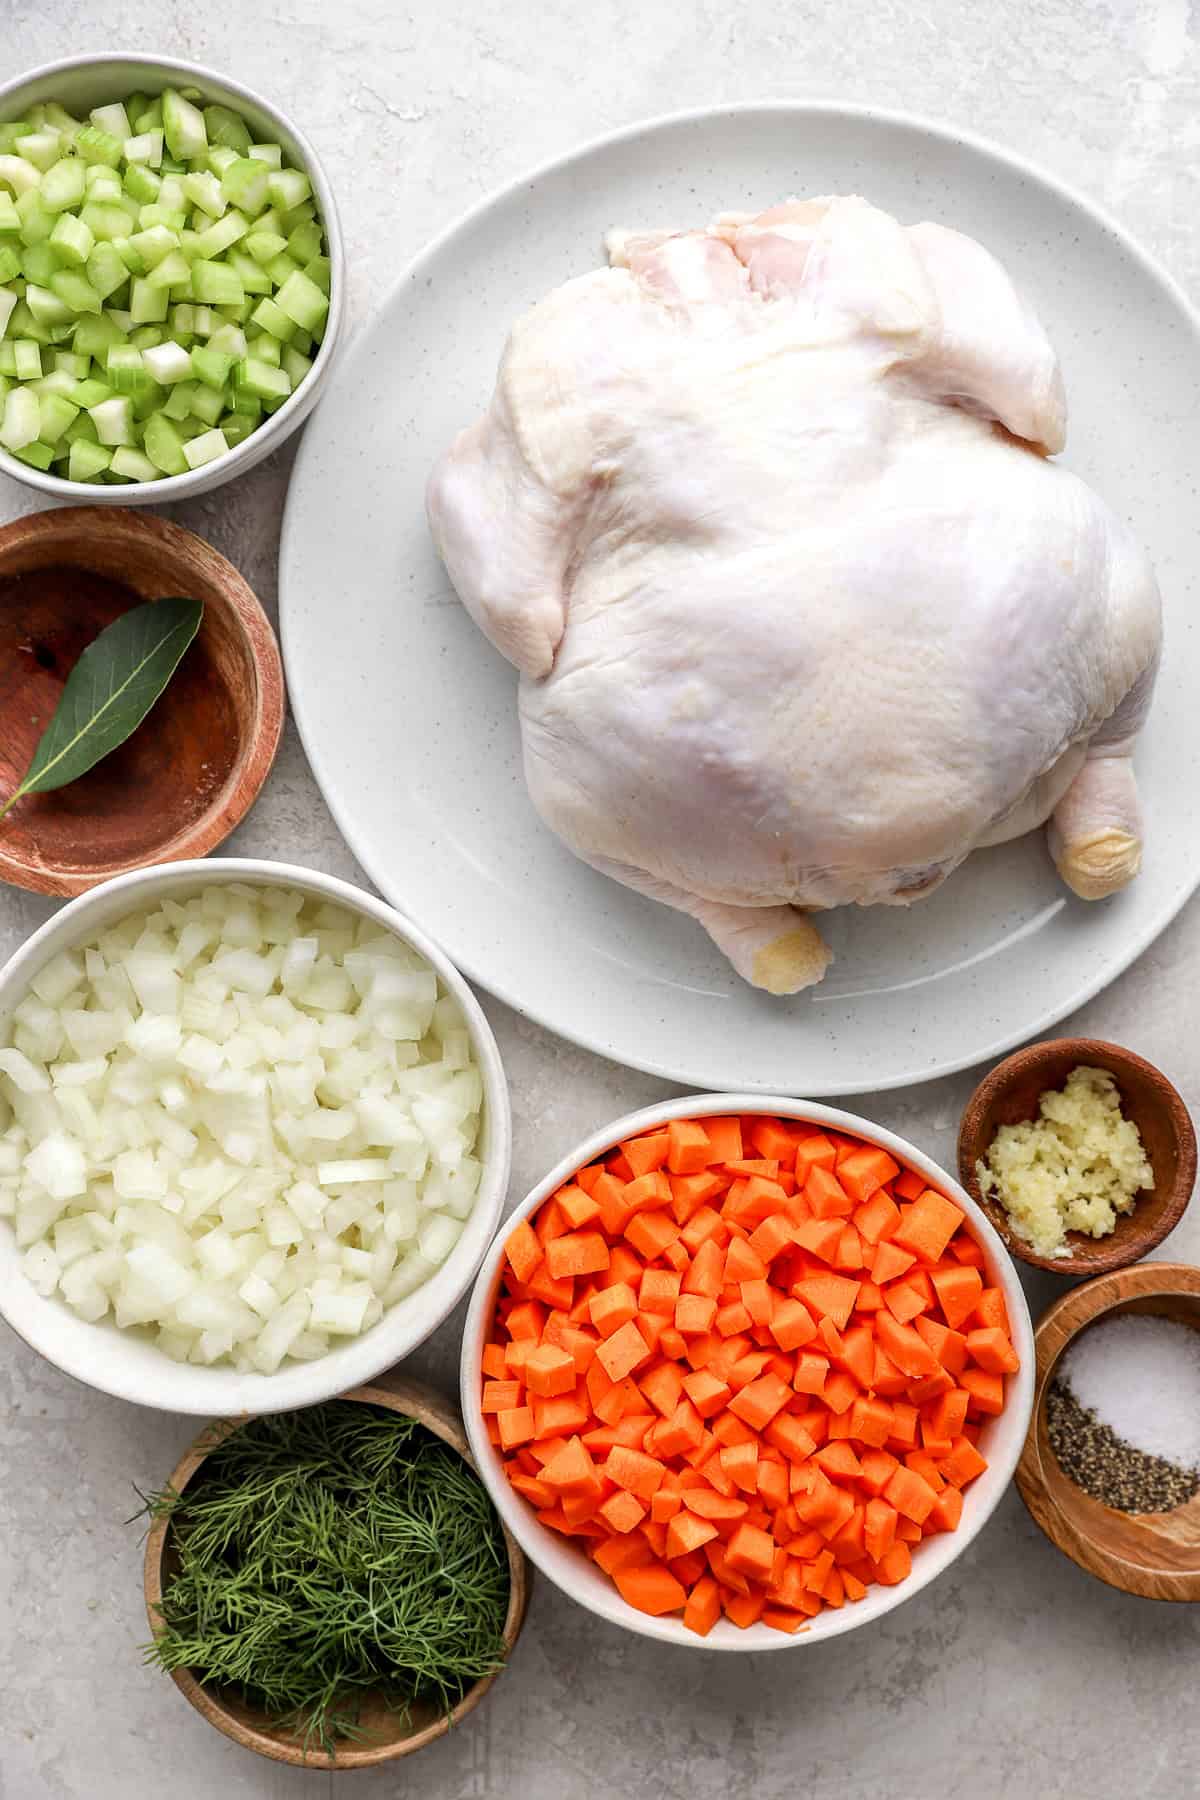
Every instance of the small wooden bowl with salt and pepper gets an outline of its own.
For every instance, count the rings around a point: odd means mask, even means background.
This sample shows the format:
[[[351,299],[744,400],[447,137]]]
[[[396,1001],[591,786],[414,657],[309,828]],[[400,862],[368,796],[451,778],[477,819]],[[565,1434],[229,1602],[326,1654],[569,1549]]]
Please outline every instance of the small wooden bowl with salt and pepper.
[[[963,1185],[984,1211],[1014,1258],[1063,1276],[1095,1276],[1134,1265],[1156,1247],[1178,1223],[1191,1197],[1197,1169],[1197,1140],[1189,1113],[1179,1093],[1161,1071],[1133,1052],[1106,1041],[1068,1038],[1040,1042],[1018,1051],[997,1065],[976,1088],[962,1114],[958,1144],[959,1175]],[[1066,1232],[1066,1255],[1043,1256],[1014,1231],[1004,1206],[981,1191],[977,1168],[1001,1127],[1035,1119],[1044,1092],[1061,1089],[1073,1071],[1081,1067],[1105,1070],[1115,1079],[1123,1113],[1136,1127],[1154,1175],[1153,1186],[1139,1194],[1131,1211],[1118,1216],[1112,1232],[1098,1239],[1077,1231]]]
[[[204,602],[199,633],[152,713],[117,750],[68,786],[22,798],[0,823],[0,880],[43,894],[70,897],[131,869],[206,855],[240,823],[261,790],[279,746],[284,716],[284,684],[279,650],[270,623],[252,590],[232,564],[195,534],[156,516],[97,506],[52,510],[19,518],[0,529],[0,802],[17,788],[79,655],[115,618],[144,601],[175,595]]]
[[[1200,1601],[1200,1477],[1191,1462],[1196,1444],[1186,1445],[1178,1467],[1161,1455],[1138,1456],[1093,1409],[1083,1409],[1061,1380],[1065,1360],[1089,1329],[1127,1318],[1160,1320],[1189,1329],[1196,1337],[1196,1348],[1186,1345],[1193,1364],[1189,1385],[1147,1382],[1131,1361],[1122,1371],[1122,1343],[1114,1334],[1107,1351],[1115,1401],[1129,1411],[1130,1393],[1157,1438],[1169,1441],[1180,1424],[1171,1417],[1184,1392],[1194,1391],[1200,1354],[1200,1270],[1186,1265],[1154,1262],[1104,1275],[1066,1293],[1048,1309],[1036,1329],[1036,1390],[1033,1416],[1016,1475],[1016,1484],[1031,1515],[1053,1544],[1086,1572],[1128,1593],[1168,1601]],[[1196,1420],[1183,1419],[1184,1432],[1196,1437]],[[1106,1492],[1113,1504],[1095,1496]]]

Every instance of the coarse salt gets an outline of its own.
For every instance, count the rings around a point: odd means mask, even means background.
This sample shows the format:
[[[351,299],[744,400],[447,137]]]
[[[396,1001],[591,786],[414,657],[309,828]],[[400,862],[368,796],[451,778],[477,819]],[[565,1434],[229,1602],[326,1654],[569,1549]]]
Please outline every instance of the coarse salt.
[[[1107,1318],[1083,1332],[1062,1358],[1057,1372],[1082,1406],[1089,1409],[1124,1442],[1147,1455],[1161,1457],[1183,1468],[1200,1468],[1200,1330],[1162,1316],[1126,1313]]]

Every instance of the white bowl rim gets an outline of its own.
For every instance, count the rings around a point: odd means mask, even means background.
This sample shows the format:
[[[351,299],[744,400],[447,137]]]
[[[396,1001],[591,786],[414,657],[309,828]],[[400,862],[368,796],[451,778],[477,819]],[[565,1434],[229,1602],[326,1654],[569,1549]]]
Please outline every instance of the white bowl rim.
[[[303,867],[256,858],[221,857],[178,861],[124,873],[67,902],[0,967],[0,1020],[45,953],[87,939],[90,919],[118,896],[128,897],[130,911],[162,890],[236,882],[298,888],[377,921],[425,957],[464,1010],[483,1081],[488,1135],[488,1153],[476,1203],[457,1244],[432,1278],[390,1308],[373,1328],[311,1362],[286,1362],[272,1375],[239,1372],[229,1366],[176,1363],[147,1340],[119,1331],[110,1317],[93,1326],[72,1314],[61,1299],[41,1297],[23,1275],[10,1222],[1,1220],[0,1315],[27,1344],[66,1374],[106,1394],[148,1407],[191,1415],[266,1414],[318,1403],[355,1387],[367,1385],[422,1344],[444,1322],[467,1291],[501,1217],[511,1169],[511,1107],[507,1080],[494,1034],[469,984],[440,948],[382,900],[337,877]],[[79,1346],[64,1353],[63,1331]]]
[[[462,1413],[475,1464],[501,1517],[534,1564],[573,1601],[626,1630],[678,1646],[720,1652],[776,1651],[821,1643],[879,1619],[922,1590],[960,1555],[986,1524],[1012,1480],[1032,1415],[1035,1389],[1035,1355],[1032,1319],[1015,1265],[987,1217],[953,1177],[909,1141],[857,1114],[792,1097],[728,1093],[695,1093],[652,1104],[596,1130],[557,1163],[505,1220],[479,1267],[464,1329],[460,1375]],[[972,1234],[985,1250],[993,1279],[1002,1286],[1021,1369],[1009,1382],[1004,1413],[993,1422],[996,1439],[989,1447],[989,1468],[967,1492],[968,1508],[958,1529],[926,1540],[908,1578],[895,1587],[872,1587],[864,1600],[821,1613],[793,1636],[760,1624],[740,1629],[722,1618],[706,1639],[693,1634],[675,1617],[651,1617],[625,1604],[617,1589],[582,1559],[581,1553],[538,1523],[531,1507],[511,1488],[482,1422],[480,1358],[492,1312],[505,1239],[516,1223],[530,1215],[577,1170],[628,1137],[674,1119],[731,1114],[775,1114],[856,1135],[885,1149],[937,1186],[962,1208]],[[596,1586],[579,1581],[576,1573],[598,1577]]]
[[[208,84],[221,88],[278,122],[300,151],[318,199],[331,268],[330,306],[324,337],[306,380],[247,438],[219,458],[221,474],[217,482],[212,463],[149,483],[108,488],[53,475],[22,462],[0,446],[0,472],[50,495],[83,503],[88,495],[99,504],[163,504],[196,496],[251,468],[278,447],[300,425],[323,388],[339,343],[345,310],[345,265],[344,246],[334,192],[318,155],[306,134],[278,106],[244,83],[209,66],[172,56],[149,53],[98,52],[48,60],[0,84],[0,123],[10,101],[26,87],[69,72],[120,65],[172,70],[201,90]]]

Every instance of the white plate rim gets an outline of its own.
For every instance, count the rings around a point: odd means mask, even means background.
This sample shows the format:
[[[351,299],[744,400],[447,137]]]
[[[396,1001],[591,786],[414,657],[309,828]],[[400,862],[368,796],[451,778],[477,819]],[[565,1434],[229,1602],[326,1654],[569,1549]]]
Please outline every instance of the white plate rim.
[[[526,188],[598,153],[636,139],[721,117],[789,113],[816,116],[823,114],[904,128],[992,160],[1072,205],[1115,241],[1123,253],[1168,295],[1200,343],[1200,313],[1175,277],[1108,212],[1071,184],[984,135],[909,110],[827,98],[793,99],[776,97],[681,109],[638,120],[591,138],[518,174],[474,203],[420,249],[391,284],[341,356],[335,380],[347,383],[368,351],[375,323],[454,238],[469,231],[476,221]],[[1129,968],[1169,925],[1200,886],[1200,858],[1190,882],[1175,891],[1097,972],[1033,1017],[1018,1036],[1007,1030],[968,1054],[954,1052],[931,1063],[847,1084],[805,1080],[805,1094],[812,1099],[889,1091],[955,1074],[996,1058],[1037,1037],[1087,1003]],[[315,450],[305,432],[293,467],[280,535],[278,589],[281,646],[293,718],[315,780],[341,834],[368,878],[406,920],[411,916],[377,874],[369,847],[362,841],[323,766],[323,754],[307,725],[298,671],[292,660],[287,601],[292,533],[300,512],[293,504],[297,480]],[[582,1024],[566,1029],[530,1010],[501,976],[494,978],[456,948],[447,952],[470,978],[522,1016],[593,1053],[660,1079],[713,1089],[725,1085],[719,1080],[701,1081],[680,1066],[618,1049]],[[747,1083],[755,1091],[774,1092],[778,1082]],[[436,939],[436,927],[420,926]]]

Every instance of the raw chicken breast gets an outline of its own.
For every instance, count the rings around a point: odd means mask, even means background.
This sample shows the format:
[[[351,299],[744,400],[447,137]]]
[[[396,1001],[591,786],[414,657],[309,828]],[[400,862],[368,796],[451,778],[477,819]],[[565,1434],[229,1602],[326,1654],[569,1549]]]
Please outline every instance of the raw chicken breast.
[[[1051,823],[1050,846],[1064,881],[1087,900],[1118,890],[1140,867],[1141,829],[1131,750],[1151,697],[1160,639],[1159,593],[1145,555],[1101,499],[1049,458],[1065,441],[1065,396],[1056,358],[1036,318],[988,251],[935,223],[906,228],[859,198],[822,198],[721,219],[704,231],[612,236],[609,267],[565,283],[513,327],[488,413],[462,434],[432,473],[428,501],[433,534],[459,595],[483,631],[522,673],[519,701],[528,788],[541,817],[588,864],[698,919],[747,981],[781,994],[821,978],[828,955],[808,912],[845,904],[906,904],[933,891],[971,851]]]

